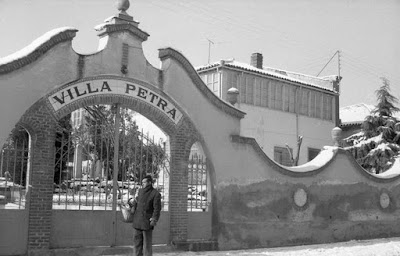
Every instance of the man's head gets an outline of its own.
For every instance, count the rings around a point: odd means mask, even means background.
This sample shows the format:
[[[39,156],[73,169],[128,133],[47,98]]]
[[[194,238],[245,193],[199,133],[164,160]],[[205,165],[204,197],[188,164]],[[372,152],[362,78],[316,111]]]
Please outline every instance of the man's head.
[[[142,183],[143,187],[144,188],[150,185],[151,187],[153,180],[151,176],[152,175],[147,175],[142,179]]]

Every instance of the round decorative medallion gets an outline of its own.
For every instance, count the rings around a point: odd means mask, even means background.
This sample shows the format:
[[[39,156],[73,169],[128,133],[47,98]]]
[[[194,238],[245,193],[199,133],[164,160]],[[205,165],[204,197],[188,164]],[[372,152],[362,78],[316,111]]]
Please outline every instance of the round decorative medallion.
[[[385,192],[383,192],[380,196],[380,204],[383,209],[387,208],[390,204],[390,199],[389,195]]]
[[[299,207],[303,207],[307,202],[307,195],[306,191],[302,188],[298,188],[294,194],[294,200],[295,204]]]

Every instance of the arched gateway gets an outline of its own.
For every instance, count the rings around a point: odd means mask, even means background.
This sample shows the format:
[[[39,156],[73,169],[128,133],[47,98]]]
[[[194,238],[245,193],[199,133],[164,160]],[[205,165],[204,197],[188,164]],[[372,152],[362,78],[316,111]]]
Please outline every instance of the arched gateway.
[[[10,254],[39,253],[50,249],[86,246],[114,246],[131,244],[131,226],[122,222],[117,206],[120,193],[124,194],[125,183],[130,194],[129,180],[121,176],[127,175],[115,161],[122,162],[120,155],[114,158],[114,172],[109,176],[103,167],[95,170],[85,179],[73,170],[71,176],[62,174],[68,167],[68,161],[63,162],[63,155],[70,151],[69,145],[79,148],[72,142],[61,142],[58,122],[77,110],[103,105],[116,109],[127,109],[141,114],[151,121],[168,135],[168,165],[162,186],[166,191],[168,204],[162,213],[160,222],[154,235],[155,242],[161,244],[178,244],[191,240],[216,241],[215,232],[212,228],[217,215],[212,213],[214,208],[213,192],[215,181],[212,153],[208,149],[207,140],[218,142],[221,138],[221,131],[227,127],[226,135],[239,133],[239,121],[245,114],[221,101],[207,89],[191,65],[181,54],[170,48],[160,50],[159,56],[162,62],[162,69],[156,69],[148,63],[143,54],[142,43],[149,35],[138,28],[138,23],[122,9],[119,14],[96,27],[100,40],[99,52],[89,55],[81,55],[74,52],[70,44],[77,30],[73,28],[63,28],[51,31],[40,38],[24,52],[11,56],[0,64],[1,85],[3,91],[1,101],[2,113],[0,136],[2,146],[13,127],[23,127],[29,134],[29,148],[27,142],[24,151],[28,148],[22,161],[21,173],[26,182],[18,182],[12,179],[20,194],[27,193],[22,197],[25,204],[18,204],[19,211],[2,211],[2,224],[7,225],[14,230],[7,235],[5,251]],[[205,162],[201,162],[191,149],[196,143],[203,149]],[[13,158],[4,153],[1,161],[9,166],[18,164]],[[216,120],[222,121],[223,125],[210,130],[210,123]],[[102,182],[109,183],[110,192],[106,194],[107,186],[101,186]],[[102,200],[102,193],[111,200],[108,208],[106,198]],[[201,186],[204,194],[193,193]],[[57,161],[64,164],[57,173]],[[98,175],[98,184],[91,187]],[[68,205],[78,205],[71,210]],[[12,115],[6,109],[13,109]],[[197,207],[197,203],[207,206]],[[201,209],[197,213],[193,208]],[[56,189],[60,193],[55,196]]]

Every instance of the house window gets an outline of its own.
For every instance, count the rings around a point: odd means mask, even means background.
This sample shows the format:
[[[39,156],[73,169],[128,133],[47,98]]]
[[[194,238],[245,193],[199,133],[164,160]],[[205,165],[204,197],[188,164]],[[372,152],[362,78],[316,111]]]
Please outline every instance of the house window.
[[[218,81],[219,83],[218,75],[220,74],[216,73],[213,73],[213,83],[212,81],[213,85],[213,93],[214,91],[217,95],[219,92],[219,85]]]
[[[246,103],[249,104],[254,104],[254,92],[253,94],[254,86],[254,77],[247,77],[246,82]]]
[[[268,107],[268,97],[269,83],[266,81],[262,81],[261,88],[262,86],[261,91],[261,106],[266,107]]]
[[[300,114],[301,112],[301,107],[302,103],[301,105],[302,95],[302,90],[300,87],[300,89],[296,91],[296,106],[295,104],[296,113]]]
[[[301,95],[302,95],[301,98],[301,102],[300,113],[303,115],[308,115],[308,105],[309,91],[305,89],[303,89]]]
[[[256,79],[255,82],[255,99],[254,104],[257,106],[261,106],[261,96],[262,98],[261,89],[261,85],[262,81],[260,79]]]
[[[295,111],[295,103],[296,91],[296,87],[292,86],[289,86],[289,112],[294,113]]]
[[[324,95],[323,112],[323,118],[327,120],[332,120],[332,96],[328,95]]]
[[[320,150],[315,148],[308,148],[308,161],[311,161],[313,159],[319,154]]]
[[[316,117],[322,119],[322,100],[323,94],[318,92],[316,94]]]
[[[275,109],[282,110],[282,85],[280,84],[275,84]]]
[[[246,84],[246,80],[244,76],[240,76],[239,78],[240,88],[240,102],[242,103],[246,103],[246,91],[247,93]]]
[[[276,146],[274,148],[274,161],[275,161],[280,164],[286,166],[291,166],[293,165],[291,159],[288,149],[289,148]],[[292,154],[293,151],[290,147],[289,149]]]
[[[310,93],[310,113],[309,111],[310,117],[316,117],[316,92],[312,91]]]
[[[275,97],[276,97],[275,93],[276,89],[275,91],[276,84],[275,82],[271,82],[269,83],[268,94],[268,100],[269,104],[268,107],[270,108],[274,108],[275,106],[275,100],[276,102]]]
[[[283,109],[285,112],[289,112],[289,96],[290,98],[289,90],[290,86],[288,85],[283,85]]]

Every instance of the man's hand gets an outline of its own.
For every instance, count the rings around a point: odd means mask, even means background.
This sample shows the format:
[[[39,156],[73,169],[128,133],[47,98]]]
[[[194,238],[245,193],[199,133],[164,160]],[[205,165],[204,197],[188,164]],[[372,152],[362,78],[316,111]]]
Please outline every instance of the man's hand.
[[[152,227],[156,226],[156,221],[152,218],[150,218],[150,226],[154,226]]]
[[[132,208],[134,205],[134,199],[132,198],[131,197],[128,201],[128,205]]]

